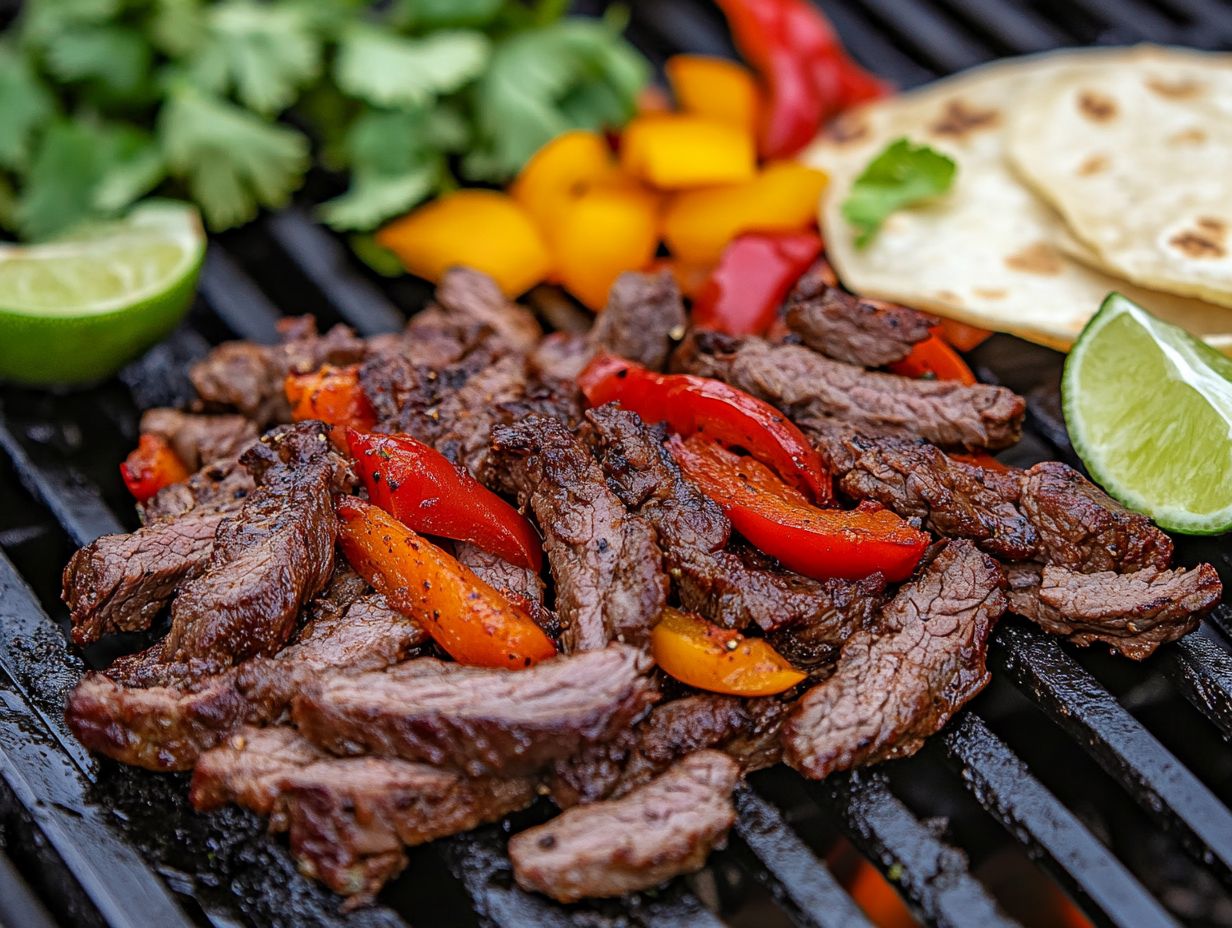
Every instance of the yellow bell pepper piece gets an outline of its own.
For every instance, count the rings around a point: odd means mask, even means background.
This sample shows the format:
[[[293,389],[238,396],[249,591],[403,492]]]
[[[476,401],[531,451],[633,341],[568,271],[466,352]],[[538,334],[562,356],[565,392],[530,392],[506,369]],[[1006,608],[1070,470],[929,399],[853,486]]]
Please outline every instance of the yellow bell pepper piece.
[[[469,188],[447,194],[390,223],[376,234],[377,242],[395,253],[409,272],[438,283],[447,269],[456,266],[467,266],[484,272],[493,277],[507,296],[517,296],[543,280],[551,270],[551,260],[544,239],[530,214],[512,197],[502,192]]]
[[[673,190],[736,183],[751,179],[757,170],[753,135],[730,124],[711,118],[685,114],[646,114],[634,118],[625,128],[621,141],[621,164],[626,172],[660,189]]]
[[[550,238],[557,275],[563,286],[589,308],[598,311],[605,305],[610,287],[620,272],[643,269],[652,261],[659,240],[657,199],[651,192],[632,186],[598,186],[581,193],[563,210],[550,234]]]
[[[564,133],[547,142],[528,160],[508,191],[533,217],[546,236],[553,227],[559,216],[570,201],[593,185],[611,181],[619,170],[606,140],[600,134],[590,131],[577,130]]]
[[[756,130],[759,102],[759,93],[756,81],[749,69],[731,60],[708,56],[681,54],[669,57],[665,66],[666,74],[679,108],[685,112],[716,119],[733,125],[752,135]]]
[[[672,254],[688,263],[701,265],[717,263],[728,243],[738,234],[751,231],[772,232],[805,230],[816,224],[819,200],[827,179],[825,173],[793,161],[768,163],[757,177],[742,183],[681,192],[672,196],[666,205],[663,220],[664,239]]]

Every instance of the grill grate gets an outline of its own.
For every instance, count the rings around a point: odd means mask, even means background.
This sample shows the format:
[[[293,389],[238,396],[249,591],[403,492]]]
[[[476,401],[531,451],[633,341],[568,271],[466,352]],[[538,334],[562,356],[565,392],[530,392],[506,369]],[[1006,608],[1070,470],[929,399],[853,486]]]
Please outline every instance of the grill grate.
[[[1129,817],[1188,852],[1203,876],[1198,895],[1221,896],[1232,882],[1232,769],[1195,760],[1139,720],[1153,704],[1192,709],[1201,745],[1232,742],[1232,613],[1224,607],[1192,637],[1166,648],[1144,667],[1110,666],[1009,619],[995,636],[993,686],[918,758],[809,785],[780,772],[757,775],[737,797],[740,818],[728,849],[717,854],[705,876],[628,900],[562,908],[518,889],[511,879],[501,827],[493,826],[413,851],[409,872],[381,896],[384,904],[343,917],[332,895],[297,874],[282,844],[264,838],[257,818],[237,810],[200,818],[187,809],[183,777],[156,776],[95,761],[72,739],[61,719],[63,696],[84,665],[64,644],[57,572],[72,547],[133,524],[114,466],[135,438],[137,409],[190,396],[182,367],[223,337],[273,341],[279,309],[312,310],[325,322],[346,321],[364,335],[397,329],[426,293],[414,283],[376,281],[359,267],[343,244],[296,207],[213,244],[190,323],[111,383],[87,394],[51,396],[4,388],[0,397],[0,573],[0,851],[0,923],[141,926],[347,925],[384,928],[481,923],[503,926],[782,925],[834,928],[871,924],[818,853],[833,834],[843,833],[893,882],[914,913],[926,923],[949,926],[1014,925],[979,869],[987,848],[937,829],[932,813],[975,801],[983,810],[977,831],[1041,864],[1096,924],[1131,926],[1216,923],[1220,913],[1148,891],[1151,875],[1110,834],[1099,814],[1068,793],[1039,759],[1052,753],[1106,774]],[[905,87],[1004,54],[1075,44],[1153,39],[1216,47],[1232,42],[1232,14],[1220,0],[1039,0],[1027,4],[1004,0],[826,0],[822,5],[858,58]],[[978,352],[981,367],[1031,396],[1031,434],[1020,452],[1074,459],[1054,406],[1058,356],[998,337]],[[731,42],[717,10],[702,2],[632,2],[631,38],[658,62],[677,49],[730,55]],[[1226,544],[1185,542],[1182,553],[1232,569]],[[1048,751],[1031,751],[1012,730],[1020,724],[1039,734]],[[922,802],[917,777],[942,797]]]

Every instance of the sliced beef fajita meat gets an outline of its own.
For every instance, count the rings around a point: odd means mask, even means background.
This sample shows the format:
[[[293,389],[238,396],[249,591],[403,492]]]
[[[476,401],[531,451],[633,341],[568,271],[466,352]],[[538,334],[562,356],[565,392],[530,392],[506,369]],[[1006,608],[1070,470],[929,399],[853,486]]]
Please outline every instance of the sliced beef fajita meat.
[[[493,553],[468,542],[457,542],[454,547],[457,560],[473,572],[488,585],[522,602],[542,603],[545,587],[541,578],[532,570],[514,565]]]
[[[573,382],[594,356],[596,349],[586,334],[566,332],[554,332],[545,337],[528,358],[528,367],[531,373],[538,376]]]
[[[185,481],[165,487],[138,507],[143,524],[148,525],[164,517],[180,515],[194,509],[219,508],[225,510],[236,509],[255,487],[251,473],[236,459],[204,466]]]
[[[737,815],[731,798],[740,773],[738,764],[724,753],[703,751],[685,757],[660,776],[618,799],[574,807],[548,822],[515,835],[508,844],[515,877],[519,885],[566,903],[593,897],[612,897],[652,887],[673,877],[701,869],[712,849],[723,842]]]
[[[204,811],[232,801],[271,816],[272,829],[289,832],[291,850],[302,872],[357,902],[367,901],[407,863],[402,849],[463,831],[530,805],[535,796],[533,781],[522,779],[474,779],[420,764],[389,758],[332,758],[314,749],[291,728],[245,729],[202,757],[194,773],[191,797],[195,807]]]
[[[456,320],[466,320],[479,323],[489,328],[504,351],[524,355],[533,350],[543,335],[542,329],[529,310],[505,298],[496,282],[489,276],[479,271],[459,267],[447,271],[436,291],[435,300]]]
[[[508,355],[477,373],[443,400],[433,411],[435,429],[425,429],[431,436],[430,443],[448,458],[474,474],[481,474],[490,451],[491,430],[494,425],[512,421],[505,411],[506,404],[519,402],[525,397],[527,382],[524,359],[518,355]]]
[[[1123,574],[1107,571],[1083,574],[1061,566],[1021,564],[1008,569],[1010,609],[1035,621],[1041,628],[1083,646],[1098,642],[1106,643],[1113,651],[1139,661],[1151,655],[1162,644],[1179,638],[1196,628],[1200,615],[1217,605],[1222,597],[1222,585],[1215,569],[1210,564],[1201,564],[1193,570],[1147,568]]]
[[[282,319],[278,325],[284,340],[278,345],[261,345],[249,342],[229,342],[221,344],[189,369],[189,376],[201,399],[208,407],[233,409],[262,427],[289,420],[290,412],[285,396],[284,381],[288,373],[314,370],[325,364],[344,365],[358,362],[366,352],[365,344],[347,327],[339,325],[319,336],[312,316]]]
[[[927,338],[938,320],[930,315],[905,307],[877,300],[858,297],[839,288],[834,279],[833,272],[823,260],[800,279],[787,299],[786,326],[808,347],[838,361],[865,367],[882,367],[901,360],[909,354],[915,344]]]
[[[1037,464],[1021,474],[1021,507],[1034,526],[1039,538],[1040,559],[1054,565],[1085,573],[1104,571],[1133,571],[1150,567],[1162,570],[1169,566],[1173,553],[1173,542],[1145,516],[1126,509],[1073,469],[1060,462],[1049,461]]]
[[[867,370],[827,358],[801,345],[773,344],[757,337],[737,338],[701,331],[678,354],[678,362],[693,373],[723,380],[778,407],[800,426],[839,422],[861,433],[925,439],[939,446],[972,450],[1006,448],[1020,438],[1025,406],[1023,399],[1003,387],[979,384],[969,386],[952,381],[920,380]]]
[[[1001,574],[994,562],[967,541],[949,541],[912,580],[903,585],[881,613],[879,628],[859,631],[847,643],[832,677],[807,692],[793,709],[783,727],[784,759],[805,776],[817,779],[864,764],[912,754],[990,680],[985,661],[988,638],[1006,605]]]
[[[140,432],[157,435],[167,441],[176,454],[190,471],[196,471],[208,464],[233,460],[258,438],[256,426],[251,420],[237,414],[212,415],[188,413],[172,408],[154,408],[143,413],[140,422]]]
[[[681,295],[671,271],[663,270],[656,274],[633,272],[622,273],[612,285],[605,308],[598,316],[588,338],[593,346],[636,362],[653,370],[663,370],[674,343],[684,336],[687,319]]]
[[[578,750],[583,745],[612,738],[640,716],[658,696],[646,674],[650,667],[650,658],[632,648],[614,644],[606,649],[553,659],[522,671],[470,667],[423,658],[380,673],[328,676],[306,687],[293,701],[293,719],[308,738],[337,754],[375,753],[460,769],[474,775],[527,773]]]
[[[101,673],[87,673],[68,697],[65,716],[76,737],[92,750],[123,762],[156,770],[189,770],[202,751],[214,746],[240,725],[268,723],[281,716],[298,690],[327,670],[340,669],[352,672],[381,669],[407,659],[428,642],[426,632],[411,619],[391,609],[382,596],[368,591],[364,581],[348,569],[340,569],[310,610],[312,616],[301,631],[296,642],[272,658],[254,658],[227,670],[177,685],[144,687],[125,687]]]
[[[642,644],[666,603],[668,588],[662,553],[649,524],[629,511],[607,485],[603,472],[586,447],[558,420],[532,415],[510,426],[498,426],[492,431],[495,460],[506,469],[521,505],[534,513],[544,537],[544,546],[556,586],[556,609],[564,626],[564,645],[568,651],[595,650],[615,641]]]
[[[686,755],[707,748],[719,750],[736,760],[745,774],[777,763],[781,753],[779,729],[789,706],[775,699],[744,699],[713,694],[699,694],[661,704],[633,728],[611,740],[586,747],[575,756],[556,763],[550,783],[552,799],[562,808],[621,796],[657,776]]]

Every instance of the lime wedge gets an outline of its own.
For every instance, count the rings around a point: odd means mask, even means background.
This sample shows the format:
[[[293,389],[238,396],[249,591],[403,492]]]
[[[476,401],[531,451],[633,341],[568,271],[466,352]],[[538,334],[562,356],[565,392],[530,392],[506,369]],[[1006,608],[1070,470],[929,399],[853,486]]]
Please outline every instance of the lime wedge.
[[[1163,528],[1190,534],[1214,534],[1232,530],[1232,361],[1176,326],[1163,322],[1120,294],[1112,293],[1085,327],[1066,361],[1062,385],[1064,412],[1074,447],[1097,482],[1122,503],[1153,518]]]
[[[111,374],[131,358],[170,332],[182,317],[191,300],[205,251],[205,239],[196,209],[186,204],[170,201],[150,201],[135,208],[125,219],[82,228],[68,236],[38,245],[0,245],[0,378],[31,384],[95,381]]]

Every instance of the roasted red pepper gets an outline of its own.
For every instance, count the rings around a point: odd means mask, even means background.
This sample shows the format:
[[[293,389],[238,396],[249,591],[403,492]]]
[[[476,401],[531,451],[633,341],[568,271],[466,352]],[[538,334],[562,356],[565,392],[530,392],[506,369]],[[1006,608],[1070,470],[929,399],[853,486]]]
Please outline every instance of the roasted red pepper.
[[[734,528],[755,546],[797,572],[817,579],[835,577],[856,579],[879,572],[893,582],[909,576],[930,542],[929,536],[885,508],[864,506],[855,510],[818,509],[758,461],[737,455],[699,435],[683,441],[674,436],[668,447],[686,475],[725,510]]]
[[[964,463],[1005,474],[1011,473],[1013,469],[992,455],[981,452],[979,453],[953,453],[949,455],[953,459]]]
[[[686,436],[701,432],[725,446],[739,447],[776,470],[786,480],[823,505],[833,500],[830,476],[823,468],[818,454],[797,427],[774,407],[721,381],[690,375],[666,375],[653,372],[635,363],[609,354],[599,353],[579,376],[578,383],[591,407],[615,401],[651,423],[665,421],[673,431]]]
[[[960,382],[969,385],[977,382],[973,373],[959,354],[934,331],[928,338],[916,344],[906,358],[888,366],[889,371],[903,376]]]
[[[766,88],[759,129],[759,153],[766,158],[790,157],[814,139],[823,122],[844,108],[885,95],[889,87],[853,62],[842,47],[831,25],[814,5],[806,0],[717,0],[729,22],[735,41],[746,59],[759,71]]]
[[[325,365],[318,370],[305,373],[290,373],[285,377],[284,390],[292,411],[294,421],[317,419],[333,426],[332,437],[335,444],[345,449],[345,428],[350,427],[363,430],[371,429],[376,424],[376,413],[360,384],[358,364],[344,367]]]
[[[128,490],[139,503],[144,503],[165,487],[188,479],[189,473],[186,466],[163,437],[149,433],[142,433],[139,438],[138,446],[126,458],[120,466],[121,476]]]
[[[822,240],[815,233],[748,233],[737,237],[725,249],[718,265],[701,290],[693,304],[693,322],[698,328],[714,330],[734,335],[763,334],[775,319],[779,308],[791,288],[822,251]]]
[[[346,434],[356,470],[372,502],[418,532],[472,543],[518,566],[538,572],[543,564],[539,538],[531,524],[513,507],[430,446],[408,436],[365,433],[349,428]]]

